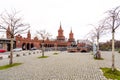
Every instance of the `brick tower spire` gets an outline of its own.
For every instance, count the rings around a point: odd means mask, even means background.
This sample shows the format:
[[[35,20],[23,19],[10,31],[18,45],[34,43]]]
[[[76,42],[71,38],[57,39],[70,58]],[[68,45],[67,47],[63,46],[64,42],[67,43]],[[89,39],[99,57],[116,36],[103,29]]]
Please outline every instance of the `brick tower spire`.
[[[65,39],[64,34],[63,36],[63,31],[61,26],[61,22],[60,25],[60,27],[58,31],[58,33],[57,40],[60,41],[64,41]]]
[[[69,34],[69,38],[68,41],[70,42],[74,42],[75,41],[73,35],[74,35],[72,31],[72,27],[71,30]]]
[[[10,32],[10,28],[9,25],[6,31],[6,35],[7,39],[10,39],[11,37]]]
[[[29,29],[27,36],[28,39],[31,39],[31,34]]]

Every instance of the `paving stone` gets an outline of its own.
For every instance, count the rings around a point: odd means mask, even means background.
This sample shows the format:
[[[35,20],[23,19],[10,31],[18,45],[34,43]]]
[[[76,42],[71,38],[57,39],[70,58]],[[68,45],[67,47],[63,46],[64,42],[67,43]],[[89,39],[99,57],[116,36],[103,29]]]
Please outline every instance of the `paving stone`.
[[[40,59],[36,58],[42,55],[42,53],[38,54],[30,55],[32,56],[27,56],[23,57],[23,56],[18,57],[14,57],[14,62],[20,62],[25,64],[8,69],[4,70],[0,70],[0,80],[107,80],[103,75],[102,70],[101,72],[100,67],[111,67],[111,52],[102,52],[102,58],[103,56],[104,60],[94,60],[92,55],[89,53],[75,53],[59,52],[59,54],[55,56],[53,54],[54,52],[53,51],[49,52],[45,52],[45,56],[49,56],[48,58],[42,59]],[[116,53],[115,56],[116,54],[116,67],[120,69],[120,62],[119,64],[120,58],[120,54]],[[10,59],[6,58],[1,60],[0,61],[0,65],[3,65],[8,64],[9,60]],[[25,53],[30,53],[30,51],[26,51]]]

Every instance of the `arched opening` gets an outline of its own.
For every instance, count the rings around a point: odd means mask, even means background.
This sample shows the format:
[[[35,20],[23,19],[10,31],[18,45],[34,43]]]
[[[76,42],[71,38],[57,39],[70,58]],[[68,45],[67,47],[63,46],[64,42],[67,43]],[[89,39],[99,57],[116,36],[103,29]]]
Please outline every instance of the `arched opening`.
[[[51,44],[49,44],[49,47],[51,47]]]
[[[40,48],[42,48],[42,44],[40,44]]]
[[[35,47],[34,46],[33,42],[32,44],[31,42],[31,48]]]
[[[22,49],[25,50],[26,50],[26,43],[23,43],[22,45]]]
[[[52,44],[52,47],[54,47],[54,44]]]
[[[7,51],[10,51],[10,44],[8,42],[7,47]]]
[[[47,44],[48,49],[49,48],[49,44]]]
[[[27,43],[27,50],[30,50],[30,45],[31,44]]]
[[[47,47],[47,44],[44,44],[44,47]]]
[[[83,53],[88,51],[84,50],[81,50],[82,53],[83,51]]]

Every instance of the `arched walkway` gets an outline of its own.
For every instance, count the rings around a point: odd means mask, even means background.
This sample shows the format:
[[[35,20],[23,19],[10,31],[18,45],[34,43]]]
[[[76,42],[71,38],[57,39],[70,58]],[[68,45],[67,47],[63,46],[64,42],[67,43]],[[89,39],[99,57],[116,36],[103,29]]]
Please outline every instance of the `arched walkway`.
[[[35,47],[34,46],[33,42],[32,44],[31,42],[31,48]]]
[[[30,50],[30,45],[31,44],[27,43],[27,50]]]
[[[22,49],[25,50],[26,50],[26,43],[23,43],[22,45]]]
[[[42,44],[40,44],[40,48],[42,48]]]

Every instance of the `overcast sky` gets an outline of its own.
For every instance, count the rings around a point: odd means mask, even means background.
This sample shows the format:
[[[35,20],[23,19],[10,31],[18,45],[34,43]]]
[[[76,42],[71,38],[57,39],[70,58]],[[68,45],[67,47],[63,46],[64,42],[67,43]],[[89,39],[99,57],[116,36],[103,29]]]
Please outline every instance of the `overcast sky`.
[[[53,35],[53,36],[51,37],[56,38],[60,24],[61,21],[62,29],[63,27],[65,37],[67,38],[69,37],[69,33],[71,29],[72,28],[74,35],[75,39],[81,39],[85,38],[85,36],[92,28],[93,27],[88,25],[91,24],[98,24],[101,19],[103,19],[105,12],[106,11],[120,5],[120,0],[0,0],[0,13],[6,10],[9,11],[12,9],[16,9],[17,11],[21,11],[20,13],[23,17],[25,22],[29,23],[31,26],[30,31],[31,29],[32,36],[33,38],[36,34],[36,30],[41,30],[45,29],[45,30]],[[102,41],[109,40],[111,37],[108,38],[108,36],[103,36],[101,40]],[[118,39],[120,39],[120,36],[115,37]],[[117,34],[118,36],[118,31]]]

